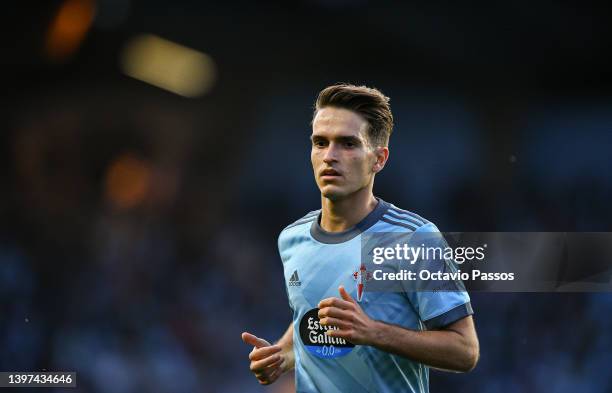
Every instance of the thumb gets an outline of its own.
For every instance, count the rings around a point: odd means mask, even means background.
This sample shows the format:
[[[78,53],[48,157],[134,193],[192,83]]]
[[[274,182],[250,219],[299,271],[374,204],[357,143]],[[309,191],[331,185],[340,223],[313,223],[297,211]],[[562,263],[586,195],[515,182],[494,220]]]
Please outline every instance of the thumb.
[[[254,347],[258,348],[270,346],[271,344],[267,341],[247,332],[243,332],[241,337],[243,341],[247,344],[253,345]]]
[[[353,303],[355,302],[354,300],[348,293],[345,289],[343,285],[339,286],[339,292],[342,299]]]

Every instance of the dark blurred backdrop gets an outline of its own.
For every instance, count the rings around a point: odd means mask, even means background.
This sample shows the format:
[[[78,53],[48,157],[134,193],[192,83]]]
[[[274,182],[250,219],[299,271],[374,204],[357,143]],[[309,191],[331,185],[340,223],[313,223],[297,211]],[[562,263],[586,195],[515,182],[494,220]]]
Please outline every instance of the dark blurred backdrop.
[[[244,329],[274,341],[291,321],[276,244],[280,229],[321,204],[309,163],[309,126],[315,94],[326,85],[339,81],[376,86],[389,96],[396,121],[389,164],[376,181],[376,195],[430,219],[443,231],[612,231],[612,65],[612,17],[607,7],[579,3],[523,0],[476,6],[460,2],[388,2],[333,0],[284,2],[202,1],[57,0],[4,6],[2,61],[0,203],[0,371],[77,371],[79,392],[291,392],[291,377],[262,389],[248,371],[248,348],[239,338]],[[476,292],[472,296],[482,357],[476,370],[465,376],[431,371],[431,392],[612,392],[612,293],[497,294]]]

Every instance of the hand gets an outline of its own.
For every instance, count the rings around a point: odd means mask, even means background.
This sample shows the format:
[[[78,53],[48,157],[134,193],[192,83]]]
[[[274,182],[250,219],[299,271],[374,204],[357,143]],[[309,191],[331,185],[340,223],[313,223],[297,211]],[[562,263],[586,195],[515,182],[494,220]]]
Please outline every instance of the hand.
[[[368,317],[360,306],[346,291],[343,286],[339,286],[339,291],[341,299],[335,297],[327,298],[321,301],[318,306],[319,309],[318,316],[322,325],[335,326],[339,330],[327,330],[326,334],[333,337],[337,337],[345,339],[356,345],[369,345],[372,341],[371,337],[375,334],[375,321]]]
[[[250,368],[261,385],[267,385],[276,381],[282,374],[285,370],[285,358],[280,345],[272,345],[267,341],[245,331],[242,335],[242,339],[245,343],[255,346],[249,355],[250,363]]]

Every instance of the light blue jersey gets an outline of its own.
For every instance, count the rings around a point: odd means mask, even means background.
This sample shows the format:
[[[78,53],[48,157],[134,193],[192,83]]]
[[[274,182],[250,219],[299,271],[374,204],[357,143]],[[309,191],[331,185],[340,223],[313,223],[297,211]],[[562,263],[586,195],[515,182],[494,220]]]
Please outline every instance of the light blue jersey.
[[[297,392],[351,393],[366,392],[428,392],[429,378],[427,366],[396,355],[381,351],[371,346],[355,346],[343,340],[326,336],[323,327],[318,324],[317,305],[321,300],[330,297],[339,297],[338,288],[342,284],[354,299],[358,299],[359,278],[361,263],[361,238],[363,233],[382,232],[439,232],[434,224],[417,215],[398,208],[380,199],[378,205],[370,214],[354,227],[344,232],[332,233],[324,231],[319,224],[320,210],[311,212],[284,229],[279,236],[279,249],[283,264],[289,303],[293,311],[296,388]],[[463,291],[430,291],[368,292],[367,288],[361,295],[360,305],[370,318],[415,330],[434,329],[443,327],[473,313],[468,294]]]

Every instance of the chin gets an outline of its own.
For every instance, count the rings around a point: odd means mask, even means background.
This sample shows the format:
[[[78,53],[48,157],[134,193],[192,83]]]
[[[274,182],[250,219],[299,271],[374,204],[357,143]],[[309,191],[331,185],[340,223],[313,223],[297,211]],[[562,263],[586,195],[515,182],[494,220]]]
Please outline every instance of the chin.
[[[336,201],[341,199],[347,196],[347,192],[338,187],[329,185],[327,185],[321,188],[320,187],[321,194],[323,197],[328,199],[332,201]]]

